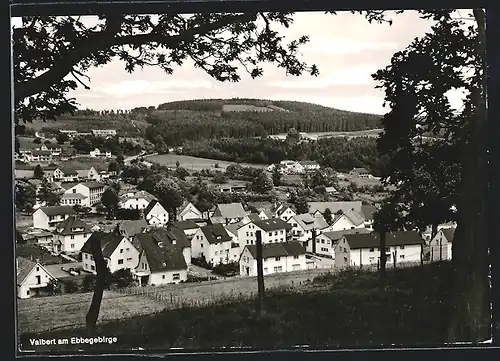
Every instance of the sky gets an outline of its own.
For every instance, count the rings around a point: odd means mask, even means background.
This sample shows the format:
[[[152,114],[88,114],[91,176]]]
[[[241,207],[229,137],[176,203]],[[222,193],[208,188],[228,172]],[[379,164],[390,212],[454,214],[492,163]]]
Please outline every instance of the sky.
[[[82,107],[98,110],[111,109],[129,109],[141,106],[156,106],[169,101],[216,98],[254,98],[276,100],[304,101],[344,110],[378,114],[385,114],[389,109],[383,107],[384,89],[376,89],[371,74],[389,65],[392,55],[410,44],[416,37],[420,37],[430,30],[432,22],[420,18],[416,12],[408,11],[402,14],[390,15],[394,20],[392,25],[369,23],[363,16],[341,11],[335,15],[316,12],[296,13],[292,27],[283,30],[282,35],[291,40],[307,34],[311,41],[300,48],[301,58],[308,63],[314,63],[319,67],[320,75],[315,77],[306,74],[299,77],[286,76],[284,70],[271,65],[265,66],[264,75],[254,80],[244,74],[238,83],[223,83],[215,80],[187,61],[182,67],[175,67],[173,75],[166,75],[160,68],[145,67],[142,71],[140,67],[131,74],[125,71],[123,62],[117,60],[98,68],[91,68],[87,74],[91,79],[89,91],[81,87],[70,93]],[[452,106],[459,108],[461,95],[457,93],[449,95]],[[19,23],[19,19],[13,19],[13,24]]]

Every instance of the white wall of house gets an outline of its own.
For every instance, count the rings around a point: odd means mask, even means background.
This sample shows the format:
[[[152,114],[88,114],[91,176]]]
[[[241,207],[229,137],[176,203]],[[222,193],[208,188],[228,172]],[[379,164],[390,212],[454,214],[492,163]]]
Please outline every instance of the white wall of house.
[[[256,232],[261,230],[262,240],[262,244],[273,243],[286,242],[286,230],[284,229],[268,232],[263,230],[259,227],[252,223],[249,223],[244,226],[238,229],[238,242],[242,250],[246,245],[256,244]]]
[[[430,253],[431,261],[447,260],[451,260],[452,256],[452,243],[448,242],[447,238],[443,234],[442,230],[439,230],[435,237],[431,240],[430,245]]]
[[[121,269],[132,269],[136,268],[139,262],[139,253],[129,240],[125,236],[115,250],[107,260],[108,267],[111,273],[115,272]],[[94,273],[96,273],[95,268],[95,262],[91,254],[85,253],[82,252],[82,266],[83,270]]]
[[[176,284],[187,280],[187,269],[177,270],[172,270],[158,271],[152,272],[146,258],[145,252],[141,252],[143,253],[140,255],[137,267],[135,268],[135,272],[139,272],[148,274],[147,284],[151,285]]]
[[[33,227],[38,229],[53,230],[60,223],[69,217],[69,214],[64,215],[48,216],[43,212],[41,208],[38,208],[33,214]]]
[[[150,211],[146,216],[146,220],[149,224],[154,225],[163,225],[167,224],[169,220],[169,216],[168,213],[163,207],[160,203],[156,203]]]
[[[183,221],[191,219],[196,219],[203,218],[202,216],[202,212],[199,211],[193,204],[189,203],[183,210],[183,211],[179,213],[177,217],[179,221]]]
[[[419,262],[421,255],[421,245],[406,245],[402,246],[395,246],[387,247],[387,263],[393,264],[393,254],[396,253],[396,263],[413,262]],[[379,248],[375,247],[374,248],[350,249],[350,258],[351,266],[357,266],[364,265],[377,264],[380,254]]]
[[[144,209],[148,206],[149,202],[149,201],[143,198],[127,198],[125,201],[120,204],[120,207],[126,209]]]
[[[22,299],[29,298],[34,295],[37,288],[41,288],[46,287],[51,280],[54,279],[41,265],[37,263],[22,283],[22,284],[17,286],[17,293],[18,297]]]
[[[70,235],[62,235],[54,234],[54,243],[60,242],[61,249],[59,250],[54,249],[54,251],[64,252],[68,253],[73,254],[79,253],[81,249],[85,243],[90,237],[92,233],[82,233]]]
[[[291,208],[287,207],[287,209],[278,217],[282,220],[286,222],[291,217],[296,215],[296,214]]]
[[[204,234],[201,229],[197,229],[193,235],[192,239],[191,240],[191,254],[192,258],[199,258],[203,256],[204,256],[207,261],[209,260],[208,257],[209,256],[208,243]]]
[[[332,231],[337,231],[348,230],[358,228],[364,228],[364,224],[363,223],[357,227],[346,215],[342,215],[331,227]]]
[[[263,260],[263,274],[265,275],[277,273],[297,271],[307,269],[305,255],[300,255],[296,256],[287,256],[267,258]],[[240,275],[245,276],[257,276],[257,261],[246,248],[241,255],[240,264]]]

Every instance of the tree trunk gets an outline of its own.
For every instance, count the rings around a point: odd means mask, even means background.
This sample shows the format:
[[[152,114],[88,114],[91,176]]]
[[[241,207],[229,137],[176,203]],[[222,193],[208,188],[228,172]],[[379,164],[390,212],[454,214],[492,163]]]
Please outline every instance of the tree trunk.
[[[259,309],[259,313],[262,318],[265,312],[264,298],[265,294],[264,280],[263,269],[263,255],[262,236],[261,231],[256,231],[256,242],[257,264],[257,277],[258,287]]]
[[[380,232],[380,266],[379,270],[380,278],[380,291],[384,291],[386,287],[386,233],[387,232],[384,231]]]
[[[474,14],[478,27],[478,49],[483,60],[482,94],[478,94],[474,100],[477,107],[473,120],[472,135],[463,163],[463,169],[461,185],[461,193],[458,223],[453,243],[454,290],[452,316],[448,337],[449,342],[467,341],[478,342],[491,337],[488,271],[487,222],[488,213],[487,211],[488,189],[487,151],[488,137],[486,109],[486,70],[485,55],[486,51],[485,40],[485,11],[475,9]]]
[[[103,294],[107,282],[108,270],[105,260],[103,256],[100,241],[100,237],[92,237],[91,244],[91,249],[96,267],[96,278],[94,292],[89,310],[86,317],[87,330],[90,336],[95,333],[97,320],[99,315]]]

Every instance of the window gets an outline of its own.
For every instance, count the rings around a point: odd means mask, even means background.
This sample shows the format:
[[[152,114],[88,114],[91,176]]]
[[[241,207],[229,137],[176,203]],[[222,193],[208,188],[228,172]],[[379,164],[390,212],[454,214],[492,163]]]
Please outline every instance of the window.
[[[324,239],[321,239],[321,243],[324,244],[325,243]]]
[[[278,235],[278,233],[279,232],[275,231],[274,235]]]
[[[347,262],[347,257],[344,257],[344,262],[348,263]]]
[[[162,279],[165,279],[165,275],[162,275]]]
[[[203,248],[203,243],[202,244],[201,242],[200,247]]]
[[[293,258],[295,259],[299,259],[299,256],[298,255],[294,255]]]
[[[88,254],[85,254],[85,259],[88,259]]]
[[[400,259],[404,259],[405,257],[405,255],[400,255]]]
[[[280,257],[278,256],[279,257],[275,257],[276,262],[277,261],[280,261]]]
[[[218,255],[218,251],[215,251],[215,255]]]
[[[36,267],[36,268],[37,273],[40,269],[39,267]]]
[[[370,248],[369,252],[374,252],[374,248]]]
[[[274,267],[274,272],[282,272],[282,266],[276,266],[278,267]]]
[[[132,258],[127,258],[127,261],[132,261]]]
[[[124,263],[124,260],[123,259],[119,259],[118,262],[119,266],[120,265]]]
[[[123,253],[125,251],[122,249],[120,249],[120,253]]]
[[[127,253],[130,249],[128,248],[126,248]]]
[[[405,247],[406,246],[402,245],[400,247],[401,250],[405,249]]]
[[[272,232],[270,232],[269,231],[268,236],[272,236]]]
[[[26,292],[27,297],[28,296],[30,295],[30,291],[28,289]]]
[[[71,235],[70,238],[71,239],[73,240],[74,239],[74,235]]]
[[[70,248],[74,249],[75,248],[75,244],[71,244],[70,247]]]
[[[173,280],[180,280],[180,273],[174,273],[173,276]]]
[[[263,272],[266,273],[267,273],[268,269],[266,266],[264,269],[263,267]]]
[[[248,237],[249,236],[249,232],[246,232],[246,236]]]
[[[93,265],[91,265],[91,270],[94,271],[95,270],[95,266]]]

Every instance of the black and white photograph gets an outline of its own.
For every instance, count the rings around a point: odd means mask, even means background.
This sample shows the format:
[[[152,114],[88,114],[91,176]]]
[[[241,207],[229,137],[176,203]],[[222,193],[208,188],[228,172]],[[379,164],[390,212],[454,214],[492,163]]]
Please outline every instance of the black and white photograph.
[[[15,201],[15,257],[17,350],[20,355],[131,352],[315,348],[324,349],[395,346],[408,347],[453,345],[461,342],[476,345],[492,343],[490,248],[488,234],[488,153],[485,9],[365,10],[280,12],[123,14],[11,17],[12,50]]]

